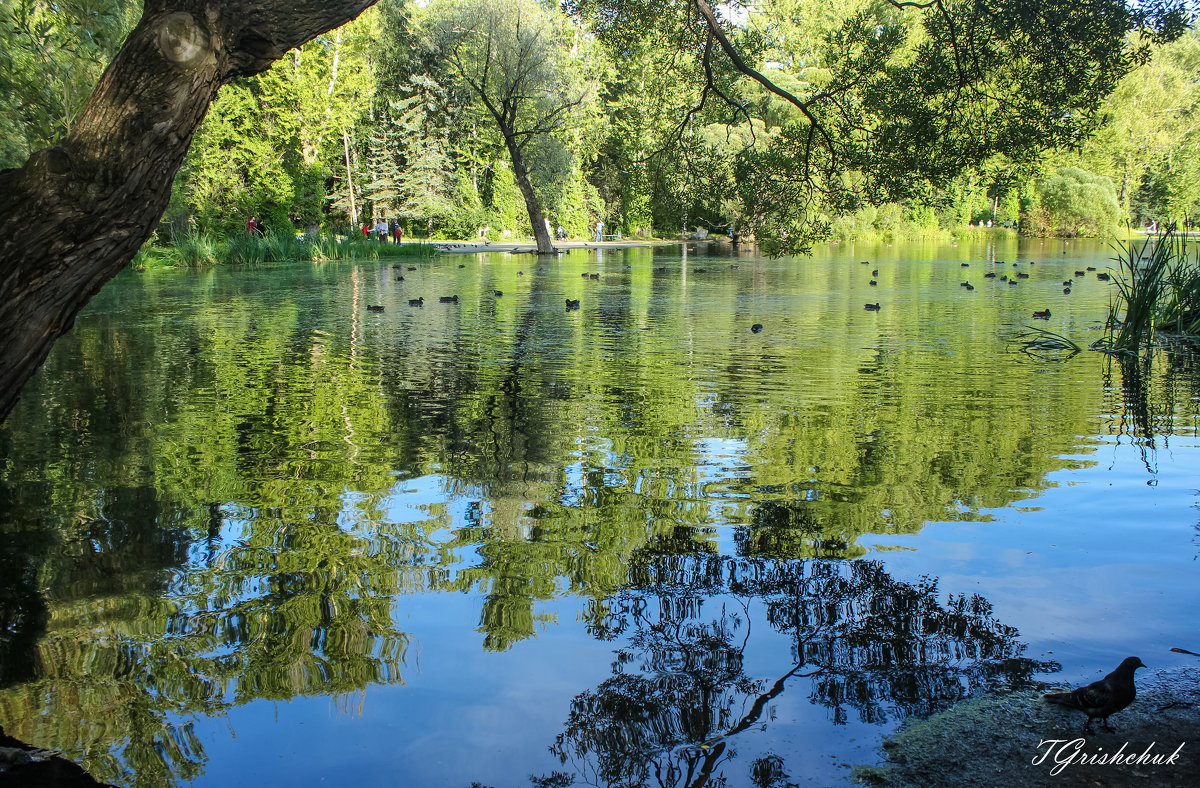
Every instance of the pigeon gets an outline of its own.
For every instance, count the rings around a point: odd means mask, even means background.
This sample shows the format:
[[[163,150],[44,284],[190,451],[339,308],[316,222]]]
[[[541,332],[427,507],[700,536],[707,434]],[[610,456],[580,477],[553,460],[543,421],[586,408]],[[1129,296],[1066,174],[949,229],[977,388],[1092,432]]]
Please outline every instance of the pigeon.
[[[1108,717],[1130,705],[1136,697],[1134,674],[1137,668],[1146,667],[1138,657],[1131,656],[1126,658],[1114,671],[1100,680],[1069,692],[1047,693],[1043,697],[1046,701],[1085,712],[1088,716],[1084,729],[1084,733],[1092,733],[1091,725],[1094,718],[1101,718],[1105,731],[1113,731],[1108,722]]]

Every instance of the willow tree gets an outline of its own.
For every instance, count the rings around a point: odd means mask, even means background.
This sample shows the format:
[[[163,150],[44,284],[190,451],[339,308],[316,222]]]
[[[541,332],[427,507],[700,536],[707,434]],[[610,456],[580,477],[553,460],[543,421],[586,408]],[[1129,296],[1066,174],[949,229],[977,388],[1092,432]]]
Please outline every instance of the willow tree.
[[[34,153],[23,167],[0,172],[0,337],[0,417],[8,415],[23,385],[47,355],[55,339],[71,328],[75,316],[106,281],[126,265],[154,230],[169,200],[171,183],[208,108],[222,86],[239,77],[261,73],[290,49],[354,18],[375,0],[145,0],[142,17],[102,76],[62,142]]]
[[[563,161],[565,150],[558,136],[580,124],[596,91],[587,69],[594,68],[595,58],[579,58],[584,38],[565,15],[548,9],[534,0],[464,0],[431,7],[431,42],[436,52],[447,61],[469,88],[503,140],[512,165],[513,174],[525,202],[539,254],[551,254],[554,250],[530,168],[530,160]]]

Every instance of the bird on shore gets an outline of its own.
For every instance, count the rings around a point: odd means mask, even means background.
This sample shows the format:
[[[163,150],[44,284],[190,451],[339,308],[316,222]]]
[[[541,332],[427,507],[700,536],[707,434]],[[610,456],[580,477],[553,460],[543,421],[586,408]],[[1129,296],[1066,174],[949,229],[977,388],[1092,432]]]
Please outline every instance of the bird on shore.
[[[1101,718],[1104,731],[1113,731],[1108,722],[1108,717],[1130,705],[1136,697],[1134,678],[1135,669],[1146,667],[1138,657],[1126,657],[1115,670],[1102,679],[1069,692],[1047,693],[1043,697],[1046,701],[1069,708],[1085,712],[1088,718],[1083,729],[1085,733],[1091,733],[1092,719]]]

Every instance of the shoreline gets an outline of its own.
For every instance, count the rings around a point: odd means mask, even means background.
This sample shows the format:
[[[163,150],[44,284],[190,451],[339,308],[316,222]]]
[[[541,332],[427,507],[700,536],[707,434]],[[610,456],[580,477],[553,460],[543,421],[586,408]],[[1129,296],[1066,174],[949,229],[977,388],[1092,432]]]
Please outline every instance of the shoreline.
[[[709,238],[704,240],[627,239],[601,242],[574,240],[559,241],[554,244],[555,254],[580,249],[614,250],[715,242],[715,239]],[[532,242],[513,242],[509,241],[489,242],[435,241],[429,244],[443,254],[465,254],[503,252],[514,254],[536,254],[536,244]]]
[[[1040,690],[1022,690],[1005,694],[989,694],[962,701],[951,708],[924,719],[911,719],[884,739],[881,764],[855,766],[851,781],[892,788],[989,788],[1000,785],[1019,785],[1025,788],[1059,788],[1064,785],[1113,786],[1136,784],[1150,788],[1181,788],[1195,784],[1195,774],[1200,765],[1200,720],[1195,711],[1200,702],[1200,667],[1189,665],[1156,670],[1138,679],[1137,698],[1130,707],[1112,716],[1113,732],[1080,733],[1085,715],[1043,702]],[[1123,746],[1128,753],[1151,752],[1166,756],[1179,749],[1178,760],[1169,764],[1106,762],[1100,757],[1065,762],[1078,746],[1082,754],[1117,754]]]

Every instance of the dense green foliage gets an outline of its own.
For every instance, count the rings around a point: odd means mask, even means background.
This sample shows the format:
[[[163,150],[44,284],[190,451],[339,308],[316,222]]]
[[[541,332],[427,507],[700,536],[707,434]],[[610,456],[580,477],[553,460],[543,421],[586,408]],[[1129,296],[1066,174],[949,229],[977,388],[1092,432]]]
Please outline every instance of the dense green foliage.
[[[384,0],[359,19],[292,52],[267,73],[228,85],[212,108],[179,175],[158,242],[236,235],[252,215],[283,236],[296,229],[338,236],[379,217],[401,220],[409,236],[526,238],[531,226],[519,170],[528,169],[535,199],[552,224],[581,237],[599,220],[627,235],[673,236],[690,227],[753,232],[771,248],[791,248],[813,237],[902,239],[956,232],[988,220],[1039,234],[1113,235],[1121,225],[1160,222],[1200,210],[1196,148],[1200,35],[1183,29],[1181,15],[1151,19],[1117,0],[1086,4],[1056,0],[945,3],[928,13],[907,4],[856,0],[832,6],[807,0],[768,0],[743,10],[736,23],[705,26],[701,1],[577,0],[562,10],[530,1],[521,38],[481,27],[489,3],[448,0],[422,8],[401,0]],[[0,164],[10,167],[66,132],[101,69],[135,19],[140,5],[128,0],[85,0],[62,4],[3,0]],[[507,108],[477,87],[489,61],[491,78],[524,56],[526,65],[516,94],[537,99]],[[739,72],[714,38],[716,28],[775,91]],[[525,151],[514,173],[513,140]]]

